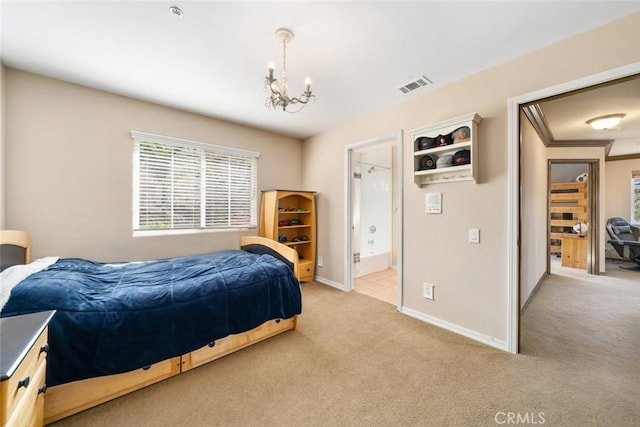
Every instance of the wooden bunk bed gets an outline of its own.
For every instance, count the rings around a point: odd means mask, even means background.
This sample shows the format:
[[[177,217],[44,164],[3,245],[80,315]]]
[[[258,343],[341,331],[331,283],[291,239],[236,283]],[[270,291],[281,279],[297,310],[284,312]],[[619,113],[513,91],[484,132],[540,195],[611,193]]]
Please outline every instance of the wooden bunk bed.
[[[127,372],[78,380],[46,388],[44,408],[44,423],[48,424],[144,387],[189,370],[281,333],[296,328],[297,315],[287,318],[278,318],[269,320],[250,330],[218,339],[196,350]],[[293,265],[293,273],[299,281],[298,256],[296,251],[272,240],[254,236],[240,237],[240,247],[244,249],[251,248],[250,252],[264,253],[273,250],[287,261]],[[0,234],[0,245],[24,246],[23,258],[29,263],[29,238],[17,239],[15,230],[2,230]],[[8,246],[2,246],[5,250]]]
[[[561,256],[563,266],[587,269],[587,240],[585,236],[580,236],[573,231],[573,226],[579,223],[588,223],[588,182],[568,182],[566,183],[554,183],[550,185],[550,220],[549,249],[550,253]]]

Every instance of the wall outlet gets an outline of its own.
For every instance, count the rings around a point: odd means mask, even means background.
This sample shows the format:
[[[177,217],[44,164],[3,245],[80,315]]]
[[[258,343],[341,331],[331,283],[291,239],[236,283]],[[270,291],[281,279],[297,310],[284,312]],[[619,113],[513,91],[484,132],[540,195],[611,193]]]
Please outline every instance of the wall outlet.
[[[478,229],[468,229],[468,241],[472,243],[480,243],[480,230]]]
[[[424,298],[434,300],[434,286],[435,285],[424,282],[426,283],[423,283],[423,296]]]
[[[323,257],[321,256],[317,256],[317,266],[319,267],[323,267]]]

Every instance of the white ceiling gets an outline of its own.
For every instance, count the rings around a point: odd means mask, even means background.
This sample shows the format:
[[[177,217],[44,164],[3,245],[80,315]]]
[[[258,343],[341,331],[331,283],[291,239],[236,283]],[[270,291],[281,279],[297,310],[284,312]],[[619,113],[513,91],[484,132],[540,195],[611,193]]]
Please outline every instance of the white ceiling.
[[[614,140],[608,156],[640,154],[640,75],[634,78],[596,87],[548,100],[542,101],[539,105],[545,116],[548,127],[556,141],[570,140],[585,141],[601,140]],[[626,114],[617,130],[595,130],[586,124],[587,120],[605,115],[619,113]]]
[[[458,2],[302,1],[275,2],[271,1],[24,1],[0,0],[1,30],[0,58],[8,66],[124,95],[302,138],[327,130],[359,115],[395,104],[560,40],[639,11],[640,2],[590,1],[579,2],[545,1]],[[265,109],[264,79],[268,61],[274,61],[278,76],[282,57],[281,46],[273,36],[278,27],[288,27],[297,35],[288,49],[290,92],[302,92],[304,77],[311,77],[317,100],[296,115]],[[398,87],[423,75],[427,76],[434,84],[406,95],[400,94]],[[171,15],[167,7],[172,5],[178,5],[184,12],[182,19]]]

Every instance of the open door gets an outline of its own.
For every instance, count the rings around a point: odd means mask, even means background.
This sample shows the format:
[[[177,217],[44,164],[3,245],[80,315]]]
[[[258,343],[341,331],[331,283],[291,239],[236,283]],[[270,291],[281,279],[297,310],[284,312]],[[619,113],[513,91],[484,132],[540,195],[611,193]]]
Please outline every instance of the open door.
[[[590,274],[599,274],[599,205],[598,201],[599,187],[599,172],[597,159],[582,160],[570,159],[549,159],[548,168],[549,196],[548,201],[548,252],[547,273],[551,273],[553,263],[559,261],[561,266],[585,270]]]

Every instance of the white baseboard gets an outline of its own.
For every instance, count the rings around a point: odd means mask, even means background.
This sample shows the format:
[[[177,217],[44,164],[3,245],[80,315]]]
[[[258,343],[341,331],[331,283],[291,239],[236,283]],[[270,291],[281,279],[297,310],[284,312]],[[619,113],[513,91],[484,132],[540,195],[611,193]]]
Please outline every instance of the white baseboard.
[[[346,287],[343,284],[336,282],[330,280],[316,275],[314,278],[315,281],[325,284],[345,292],[347,291]]]
[[[400,312],[409,316],[425,322],[442,328],[466,337],[490,346],[504,351],[508,351],[508,347],[506,341],[499,340],[493,337],[484,335],[477,332],[449,322],[425,314],[406,307],[401,307]]]

